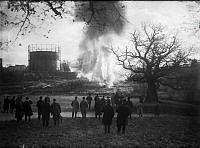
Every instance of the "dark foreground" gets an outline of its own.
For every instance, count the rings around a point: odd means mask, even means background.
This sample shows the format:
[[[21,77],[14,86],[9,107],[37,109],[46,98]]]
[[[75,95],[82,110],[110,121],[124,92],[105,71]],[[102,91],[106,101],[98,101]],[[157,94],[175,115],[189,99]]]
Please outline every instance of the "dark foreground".
[[[23,122],[17,125],[16,121],[4,121],[0,122],[0,147],[40,147],[83,147],[87,148],[92,147],[134,147],[132,146],[147,147],[151,146],[153,147],[157,146],[164,147],[182,147],[182,146],[186,147],[190,146],[195,147],[200,147],[200,128],[199,119],[195,117],[185,116],[166,115],[158,118],[153,117],[135,118],[131,119],[128,124],[127,131],[126,135],[116,135],[116,119],[114,119],[112,127],[111,134],[104,135],[103,131],[103,127],[101,123],[101,120],[93,118],[88,118],[85,123],[79,117],[78,119],[64,118],[61,127],[54,127],[51,118],[50,125],[47,129],[42,129],[40,122],[35,119],[30,123]]]

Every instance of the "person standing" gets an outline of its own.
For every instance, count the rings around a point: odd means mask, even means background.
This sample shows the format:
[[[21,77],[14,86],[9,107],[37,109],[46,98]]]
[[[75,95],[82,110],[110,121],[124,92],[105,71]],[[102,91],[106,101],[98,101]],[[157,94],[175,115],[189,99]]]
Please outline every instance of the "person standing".
[[[133,109],[133,104],[131,100],[130,101],[130,97],[128,97],[127,100],[127,105],[129,109],[129,117],[131,120],[131,116]]]
[[[18,96],[20,97],[17,97],[15,107],[16,111],[15,114],[15,118],[17,118],[17,123],[19,123],[21,121],[24,114],[23,102],[22,101],[22,96]]]
[[[138,116],[141,117],[143,116],[143,99],[144,98],[140,97],[139,102],[137,106],[137,108]]]
[[[89,111],[91,108],[91,106],[92,98],[90,93],[89,96],[86,97],[87,102],[89,106]]]
[[[25,120],[26,122],[27,120],[27,116],[30,123],[31,120],[31,117],[33,114],[31,106],[32,102],[28,97],[26,97],[24,103],[23,104],[24,108]]]
[[[117,113],[117,122],[118,134],[120,134],[121,130],[122,127],[122,134],[126,134],[125,133],[126,126],[128,122],[129,110],[128,106],[126,104],[126,100],[123,100],[121,104],[120,103],[116,111]]]
[[[15,97],[14,95],[10,101],[10,112],[13,113],[15,106]]]
[[[99,98],[98,94],[97,93],[94,99],[95,101],[100,99]]]
[[[4,98],[4,103],[3,107],[4,109],[4,113],[8,113],[9,111],[9,102],[10,104],[9,100],[9,96],[6,96],[5,100]]]
[[[40,120],[42,113],[42,109],[44,102],[42,99],[42,97],[41,95],[39,101],[38,99],[36,106],[37,104],[38,112],[38,120]]]
[[[101,117],[101,103],[98,97],[97,99],[96,97],[95,102],[94,108],[95,112],[95,118],[97,118],[97,115],[100,119]]]
[[[54,124],[55,125],[59,125],[59,122],[61,118],[60,112],[61,114],[61,108],[59,104],[59,103],[56,102],[56,99],[53,99],[53,102],[51,106],[51,111],[53,116]]]
[[[77,95],[75,98],[75,100],[73,100],[71,104],[72,108],[72,118],[75,117],[76,118],[77,117],[77,113],[79,109],[79,103],[77,99]]]
[[[101,111],[103,109],[106,104],[106,101],[105,96],[103,96],[100,101],[101,105]]]
[[[86,116],[88,108],[88,104],[85,100],[85,97],[83,97],[83,99],[80,104],[80,108],[82,116],[82,118],[86,118]]]
[[[42,106],[42,111],[41,109],[42,115],[43,128],[44,127],[48,127],[49,123],[50,115],[51,112],[50,99],[49,97],[45,97],[45,100],[43,105]]]
[[[110,100],[105,101],[107,102],[103,109],[102,108],[103,117],[102,122],[104,126],[104,130],[105,134],[108,133],[110,133],[110,127],[112,123],[112,120],[114,116],[114,109],[112,108]]]

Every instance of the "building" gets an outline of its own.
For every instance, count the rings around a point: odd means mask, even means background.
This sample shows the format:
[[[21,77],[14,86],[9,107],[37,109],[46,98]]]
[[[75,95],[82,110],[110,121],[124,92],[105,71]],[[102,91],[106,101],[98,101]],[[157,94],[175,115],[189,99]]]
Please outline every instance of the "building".
[[[30,72],[43,73],[52,73],[58,71],[56,70],[60,70],[60,46],[53,44],[33,44],[28,46],[28,55],[29,59],[28,60],[29,70]]]
[[[14,66],[8,66],[7,69],[14,72],[17,71],[25,71],[26,70],[26,66],[24,65],[16,65]]]

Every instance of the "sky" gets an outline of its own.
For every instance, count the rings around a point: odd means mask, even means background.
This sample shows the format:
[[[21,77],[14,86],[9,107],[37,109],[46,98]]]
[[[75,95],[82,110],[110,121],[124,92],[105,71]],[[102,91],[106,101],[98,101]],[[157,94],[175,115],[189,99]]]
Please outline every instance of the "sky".
[[[125,26],[123,31],[120,35],[114,34],[110,34],[109,40],[111,40],[110,44],[111,44],[115,47],[119,47],[123,48],[130,43],[130,33],[141,26],[141,23],[161,24],[165,26],[170,33],[176,33],[181,40],[182,40],[184,45],[188,47],[192,45],[198,48],[200,36],[198,33],[194,34],[193,26],[197,26],[197,28],[199,24],[191,24],[194,18],[189,11],[188,5],[195,6],[197,5],[193,2],[187,1],[183,2],[177,1],[128,1],[124,2],[126,8],[126,18],[128,21]],[[33,32],[27,35],[20,37],[15,43],[15,44],[3,50],[1,50],[0,57],[3,58],[3,65],[5,66],[9,64],[13,65],[17,64],[21,64],[28,65],[28,44],[57,44],[61,46],[61,60],[74,61],[79,57],[80,49],[79,45],[83,39],[84,33],[84,22],[73,22],[71,18],[67,19],[58,19],[51,24],[44,26],[43,25],[43,29],[37,29]],[[16,33],[14,28],[10,28],[12,29],[2,31],[1,39],[6,39],[4,38],[12,39]],[[196,50],[194,57],[200,60],[200,55],[198,50]],[[46,34],[49,29],[52,31],[48,34],[48,38],[46,38],[42,35]]]

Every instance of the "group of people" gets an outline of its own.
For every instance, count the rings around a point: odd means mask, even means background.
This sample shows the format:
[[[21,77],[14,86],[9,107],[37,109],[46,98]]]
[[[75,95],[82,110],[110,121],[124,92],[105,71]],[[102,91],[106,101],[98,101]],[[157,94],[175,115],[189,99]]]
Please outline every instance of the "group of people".
[[[107,96],[107,98],[104,97],[106,96],[102,96],[100,100],[100,98],[98,94],[96,94],[96,96],[94,98],[95,104],[94,102],[94,107],[95,117],[101,118],[101,115],[103,115],[102,120],[103,126],[104,124],[105,133],[110,133],[110,127],[112,123],[112,120],[116,111],[117,115],[117,123],[118,133],[120,133],[122,128],[122,132],[123,134],[125,133],[125,129],[128,122],[128,117],[131,118],[132,108],[133,110],[133,104],[129,97],[123,99],[119,97],[114,98]],[[91,94],[90,94],[85,98],[84,96],[79,104],[77,95],[75,98],[71,103],[72,109],[72,118],[76,118],[77,117],[77,113],[79,110],[79,108],[82,115],[82,118],[86,118],[87,111],[90,110],[90,107],[92,99]],[[141,116],[142,112],[142,104],[140,104],[139,109],[139,116]],[[86,98],[91,98],[89,99]]]
[[[6,96],[5,100],[4,98],[3,111],[5,113],[10,113],[8,112],[13,113],[15,106],[15,96],[14,96],[10,99],[9,100],[9,96]]]
[[[131,120],[131,115],[134,107],[132,102],[129,97],[120,97],[117,92],[116,94],[110,97],[108,95],[105,99],[105,95],[100,97],[97,93],[94,99],[94,107],[95,117],[100,119],[102,114],[102,122],[104,126],[105,132],[106,133],[110,133],[110,129],[115,112],[117,113],[117,125],[118,133],[122,132],[124,135],[126,127],[129,117]],[[9,101],[9,96],[5,96],[3,108],[5,113],[9,113],[7,112],[13,113],[13,112],[15,108],[15,117],[16,117],[18,123],[22,120],[23,116],[25,116],[25,121],[31,121],[31,117],[33,113],[31,105],[33,102],[27,97],[23,98],[22,96],[18,96],[15,100],[15,96],[13,96]],[[38,111],[38,120],[42,119],[42,123],[43,127],[48,127],[51,114],[53,116],[54,124],[55,125],[59,125],[61,121],[62,123],[61,109],[60,104],[56,102],[56,99],[53,99],[53,103],[51,105],[50,100],[50,98],[45,96],[44,101],[42,96],[40,96],[40,97],[36,104]],[[83,119],[86,118],[86,117],[88,110],[91,110],[91,103],[93,99],[92,98],[91,94],[90,94],[86,97],[82,96],[82,101],[79,103],[77,95],[75,98],[71,103],[72,109],[72,118],[76,118],[77,116],[77,112],[80,110]],[[141,96],[137,107],[138,116],[142,118],[143,112],[143,99]],[[156,107],[156,112],[158,112],[158,105]],[[157,117],[160,114],[156,113]]]
[[[51,115],[53,116],[54,124],[55,125],[59,125],[62,120],[61,113],[61,109],[60,104],[56,102],[56,99],[53,99],[53,103],[51,105],[50,103],[50,99],[49,97],[45,97],[44,101],[42,100],[42,96],[39,97],[41,98],[37,101],[38,115],[38,120],[40,120],[42,115],[42,119],[43,127],[48,127],[50,118],[50,114]]]

